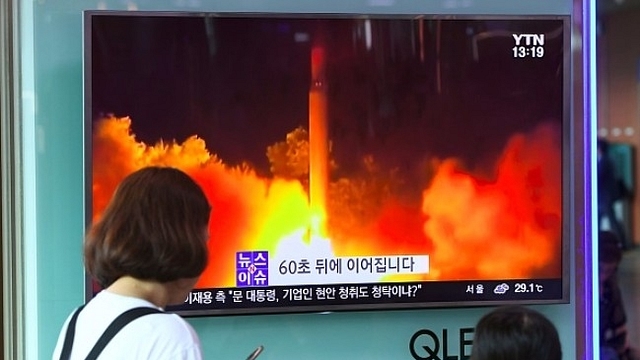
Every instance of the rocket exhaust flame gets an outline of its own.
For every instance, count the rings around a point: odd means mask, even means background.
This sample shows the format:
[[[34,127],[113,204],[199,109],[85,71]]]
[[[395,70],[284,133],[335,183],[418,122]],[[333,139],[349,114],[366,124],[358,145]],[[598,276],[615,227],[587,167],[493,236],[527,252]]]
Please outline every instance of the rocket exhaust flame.
[[[496,164],[493,179],[484,179],[462,170],[453,159],[445,159],[435,170],[435,175],[428,184],[424,184],[420,206],[408,205],[390,194],[377,210],[366,217],[366,223],[353,221],[335,206],[339,203],[359,208],[364,206],[353,195],[363,189],[362,182],[344,178],[329,182],[327,165],[320,179],[325,179],[326,202],[315,203],[299,180],[260,176],[249,166],[230,166],[208,150],[204,140],[194,135],[183,142],[162,142],[147,144],[137,141],[131,130],[131,119],[111,117],[94,122],[93,149],[93,217],[98,218],[120,180],[134,170],[147,165],[161,165],[177,167],[191,175],[203,188],[213,208],[210,226],[210,263],[196,287],[235,287],[235,252],[250,250],[265,250],[277,257],[282,247],[291,247],[297,240],[300,251],[331,256],[395,255],[400,254],[431,255],[430,274],[403,276],[392,279],[430,280],[487,279],[497,277],[559,277],[561,272],[560,254],[555,251],[561,242],[560,130],[550,125],[541,126],[531,133],[513,135]],[[310,164],[312,184],[318,166]],[[326,224],[326,235],[320,230],[322,224]],[[318,145],[313,141],[311,148],[313,153]],[[311,237],[307,232],[311,226],[314,230]],[[319,161],[316,157],[310,157],[311,163]]]
[[[559,152],[559,131],[551,126],[543,125],[530,134],[512,136],[496,166],[496,180],[483,182],[458,169],[454,160],[444,160],[423,198],[423,211],[429,218],[424,225],[425,234],[435,243],[432,258],[434,276],[445,279],[490,278],[504,278],[505,273],[514,278],[538,277],[542,278],[558,276],[561,268],[559,251],[561,238],[561,197],[560,188],[551,184],[561,184],[561,168]]]

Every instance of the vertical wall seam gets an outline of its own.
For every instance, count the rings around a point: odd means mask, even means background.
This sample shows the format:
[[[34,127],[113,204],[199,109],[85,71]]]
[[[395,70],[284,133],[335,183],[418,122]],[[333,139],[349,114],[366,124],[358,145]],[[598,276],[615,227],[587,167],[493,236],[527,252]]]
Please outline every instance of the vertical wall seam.
[[[0,133],[1,209],[0,213],[1,219],[2,297],[2,339],[2,354],[4,359],[24,359],[22,267],[22,224],[21,157],[19,95],[19,41],[17,0],[7,0],[0,3],[0,59],[4,59],[0,64]]]

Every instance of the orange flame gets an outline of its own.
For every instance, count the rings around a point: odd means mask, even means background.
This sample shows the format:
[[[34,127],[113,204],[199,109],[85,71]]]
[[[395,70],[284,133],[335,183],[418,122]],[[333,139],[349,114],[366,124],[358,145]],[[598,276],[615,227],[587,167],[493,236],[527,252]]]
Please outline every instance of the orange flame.
[[[536,277],[558,277],[561,272],[561,168],[558,130],[550,125],[538,127],[532,134],[512,136],[497,166],[497,176],[495,181],[482,182],[457,168],[454,160],[444,161],[429,188],[424,192],[423,211],[429,218],[424,227],[425,234],[434,241],[434,250],[431,258],[434,277],[448,279],[510,279]]]
[[[349,238],[329,238],[335,254],[341,256],[368,256],[402,254],[431,255],[430,274],[397,276],[385,280],[435,280],[546,277],[558,277],[560,273],[561,208],[559,131],[551,126],[541,126],[531,134],[512,137],[496,167],[495,180],[483,182],[459,169],[455,161],[450,159],[442,162],[429,186],[425,185],[421,210],[392,199],[383,204],[380,212],[371,217],[369,223],[351,231]],[[214,154],[209,153],[203,140],[194,135],[182,143],[164,142],[148,145],[137,141],[131,132],[131,119],[110,117],[94,123],[93,158],[93,205],[94,219],[99,216],[119,182],[128,174],[144,166],[157,165],[173,166],[187,172],[202,186],[213,208],[210,226],[210,263],[196,287],[235,287],[235,255],[236,251],[265,250],[274,252],[283,239],[291,239],[292,234],[302,234],[313,225],[307,191],[299,181],[259,177],[250,167],[229,167]]]
[[[214,155],[209,154],[202,139],[192,136],[181,144],[160,142],[153,146],[137,142],[130,131],[130,118],[112,118],[97,121],[94,134],[93,193],[94,220],[100,214],[118,184],[126,175],[139,168],[151,165],[173,166],[186,172],[202,187],[213,209],[210,225],[210,263],[200,279],[197,287],[226,287],[235,285],[235,252],[256,249],[273,251],[280,239],[308,225],[309,212],[307,196],[300,183],[281,179],[261,179],[251,169],[231,168],[225,165]]]

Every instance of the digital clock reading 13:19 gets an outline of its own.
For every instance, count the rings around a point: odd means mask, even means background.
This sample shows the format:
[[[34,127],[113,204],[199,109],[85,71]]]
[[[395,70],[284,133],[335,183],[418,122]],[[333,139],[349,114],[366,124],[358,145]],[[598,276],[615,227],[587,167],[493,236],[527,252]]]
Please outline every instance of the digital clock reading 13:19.
[[[514,59],[515,58],[541,58],[544,56],[545,34],[512,34],[514,42],[514,46],[512,49]]]
[[[544,47],[540,46],[514,46],[512,49],[514,59],[515,58],[542,58],[544,55]]]

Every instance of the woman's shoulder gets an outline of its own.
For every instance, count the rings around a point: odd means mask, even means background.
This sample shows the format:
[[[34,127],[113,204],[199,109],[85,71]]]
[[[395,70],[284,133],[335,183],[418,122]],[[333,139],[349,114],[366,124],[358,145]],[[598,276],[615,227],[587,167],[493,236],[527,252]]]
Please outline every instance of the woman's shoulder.
[[[170,313],[158,313],[144,316],[135,320],[122,329],[120,336],[120,342],[135,344],[144,343],[143,348],[149,347],[142,352],[154,354],[154,358],[166,358],[165,354],[196,354],[187,356],[178,356],[173,358],[180,359],[184,359],[198,358],[201,351],[201,344],[196,332],[193,328],[187,321],[176,314]]]
[[[174,313],[166,312],[160,312],[144,316],[150,325],[161,326],[168,331],[171,330],[171,331],[180,332],[186,331],[195,333],[192,327],[185,319],[178,315]]]
[[[141,332],[149,336],[161,337],[181,339],[186,340],[197,341],[197,335],[194,330],[188,322],[177,314],[163,311],[143,300],[121,296],[105,292],[98,295],[89,305],[85,316],[92,314],[98,317],[105,317],[103,320],[111,322],[117,316],[127,311],[136,308],[151,308],[159,312],[147,314],[136,319],[124,327],[121,331],[130,334],[136,334],[136,332]]]

